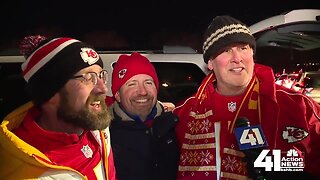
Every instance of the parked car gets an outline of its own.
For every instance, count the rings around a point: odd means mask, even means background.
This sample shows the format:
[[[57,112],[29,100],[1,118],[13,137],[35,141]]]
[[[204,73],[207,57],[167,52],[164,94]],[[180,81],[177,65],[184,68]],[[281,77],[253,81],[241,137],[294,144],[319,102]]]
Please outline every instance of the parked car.
[[[303,83],[304,93],[314,98],[320,103],[319,99],[318,76],[314,76],[310,71],[318,71],[320,67],[320,9],[302,9],[288,12],[267,19],[254,24],[249,27],[257,41],[257,50],[255,55],[257,62],[271,66],[274,70],[276,75],[282,75],[282,80],[286,77],[294,78],[291,76],[284,76],[283,72],[290,74],[297,72],[301,72],[305,73],[305,78],[295,80],[301,85]],[[144,55],[153,63],[158,74],[160,83],[159,100],[177,103],[196,92],[197,89],[202,80],[209,71],[203,60],[202,54],[197,53],[190,48],[177,46],[164,46],[163,50],[159,51],[139,51]],[[0,51],[0,81],[1,85],[0,92],[0,119],[21,104],[29,101],[25,82],[20,74],[21,70],[21,64],[25,57],[17,55],[18,51],[15,50],[13,54],[7,54]],[[129,54],[132,52],[126,51],[99,51],[104,63],[105,68],[108,70],[110,80],[113,66],[120,54]],[[307,83],[308,76],[313,83]],[[107,96],[112,96],[111,91],[109,91]],[[108,86],[110,89],[111,85],[109,80]]]
[[[274,69],[276,82],[290,88],[300,91],[313,98],[320,104],[319,92],[320,70],[320,9],[298,9],[288,12],[266,19],[254,24],[249,27],[256,39],[257,45],[256,54],[255,54],[257,62],[270,66]]]
[[[159,94],[158,99],[161,101],[171,102],[175,104],[196,92],[197,89],[202,80],[208,72],[207,65],[204,63],[202,55],[193,51],[186,47],[168,47],[166,46],[163,51],[140,51],[140,53],[146,56],[152,63],[155,67],[159,78]],[[26,84],[20,73],[21,73],[21,63],[25,60],[23,56],[13,55],[0,55],[0,82],[1,86],[0,91],[0,118],[2,118],[19,105],[24,103],[30,100],[27,94]],[[104,67],[109,73],[109,80],[107,86],[111,88],[111,77],[114,64],[121,54],[129,54],[132,52],[114,51],[98,51],[104,63]],[[112,96],[111,90],[108,91],[108,96]]]

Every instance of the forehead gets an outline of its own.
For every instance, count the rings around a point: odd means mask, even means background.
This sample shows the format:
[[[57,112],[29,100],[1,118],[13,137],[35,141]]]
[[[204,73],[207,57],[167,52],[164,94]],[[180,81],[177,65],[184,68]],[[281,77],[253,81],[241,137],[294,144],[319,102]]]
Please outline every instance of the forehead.
[[[150,76],[146,74],[138,74],[133,76],[126,82],[134,81],[138,81],[138,80],[142,81],[147,80],[152,80],[154,79]]]
[[[226,46],[224,47],[227,48],[238,47],[249,46],[249,44],[248,43],[236,42],[237,43],[233,43]]]

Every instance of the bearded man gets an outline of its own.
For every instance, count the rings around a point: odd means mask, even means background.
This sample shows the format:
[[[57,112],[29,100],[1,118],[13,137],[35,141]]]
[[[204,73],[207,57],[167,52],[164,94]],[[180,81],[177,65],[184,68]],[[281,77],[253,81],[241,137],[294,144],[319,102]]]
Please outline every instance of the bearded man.
[[[47,39],[42,36],[30,36],[23,39],[20,47],[22,54],[26,57],[26,61],[22,64],[22,74],[27,83],[33,101],[26,104],[15,110],[6,117],[1,124],[0,139],[0,178],[9,179],[115,179],[115,170],[112,152],[110,145],[109,128],[111,117],[105,103],[106,94],[108,90],[106,86],[108,75],[107,71],[103,69],[103,62],[95,50],[82,42],[72,38],[64,37],[52,39]]]

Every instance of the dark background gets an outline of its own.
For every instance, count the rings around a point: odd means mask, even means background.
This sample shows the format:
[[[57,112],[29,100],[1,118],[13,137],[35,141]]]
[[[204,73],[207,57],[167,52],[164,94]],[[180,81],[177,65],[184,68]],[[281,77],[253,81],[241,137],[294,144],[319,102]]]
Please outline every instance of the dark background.
[[[186,1],[178,0],[160,0],[124,1],[120,0],[114,1],[105,0],[73,1],[64,0],[48,1],[33,1],[35,0],[11,1],[6,0],[2,1],[1,22],[1,39],[0,50],[5,51],[11,48],[15,48],[22,38],[27,35],[36,34],[41,34],[49,36],[70,36],[81,40],[96,46],[96,48],[107,50],[124,49],[161,49],[163,44],[172,45],[188,45],[201,52],[202,40],[202,35],[205,29],[209,24],[214,16],[228,14],[242,21],[250,26],[255,23],[272,16],[295,9],[312,8],[320,8],[320,3],[316,0],[285,0],[227,1],[211,0],[207,1],[191,0]]]

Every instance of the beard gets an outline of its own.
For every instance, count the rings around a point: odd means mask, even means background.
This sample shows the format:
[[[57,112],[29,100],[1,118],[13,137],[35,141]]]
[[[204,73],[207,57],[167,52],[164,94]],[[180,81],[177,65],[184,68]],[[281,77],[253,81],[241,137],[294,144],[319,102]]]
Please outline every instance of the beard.
[[[62,119],[64,121],[77,127],[80,127],[87,130],[102,130],[108,127],[110,124],[112,118],[109,112],[105,102],[105,96],[101,95],[94,95],[90,94],[85,104],[79,111],[75,111],[73,106],[70,104],[69,97],[69,92],[68,92],[64,89],[63,88],[60,92],[61,100],[58,109],[57,113],[58,117]],[[94,112],[90,110],[90,104],[95,101],[100,101],[100,104],[102,111],[98,112]]]

